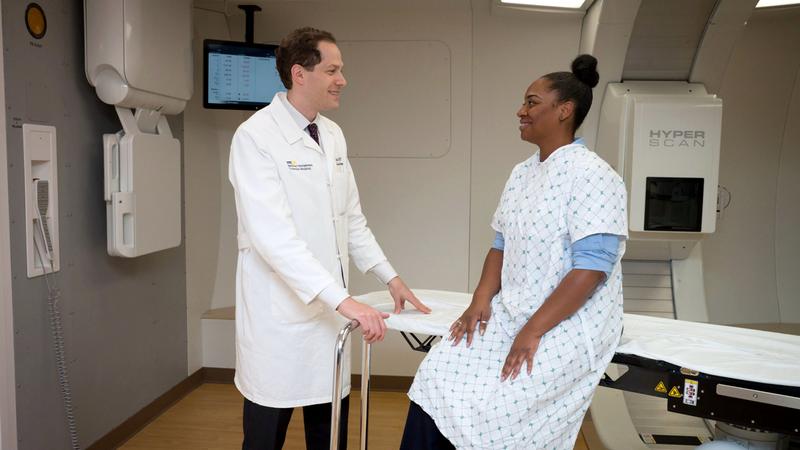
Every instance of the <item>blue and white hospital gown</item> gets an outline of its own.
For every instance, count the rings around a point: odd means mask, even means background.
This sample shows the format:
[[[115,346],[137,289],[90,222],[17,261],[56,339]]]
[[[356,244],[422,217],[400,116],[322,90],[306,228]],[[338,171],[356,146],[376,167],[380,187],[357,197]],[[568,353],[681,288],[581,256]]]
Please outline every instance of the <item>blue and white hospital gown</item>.
[[[622,278],[620,261],[624,252],[624,239],[620,239],[618,256],[610,275],[578,311],[544,334],[534,358],[534,369],[529,376],[525,364],[516,380],[500,382],[500,372],[513,342],[521,328],[548,297],[572,268],[571,245],[586,236],[602,233],[627,236],[626,193],[622,180],[606,162],[582,145],[571,144],[560,148],[540,163],[538,153],[514,168],[506,185],[492,223],[493,228],[504,235],[505,243],[500,292],[492,300],[492,314],[484,336],[474,335],[472,345],[467,349],[464,339],[456,348],[444,339],[432,349],[418,370],[408,396],[433,418],[441,432],[459,449],[572,449],[595,388],[614,353],[622,331]]]

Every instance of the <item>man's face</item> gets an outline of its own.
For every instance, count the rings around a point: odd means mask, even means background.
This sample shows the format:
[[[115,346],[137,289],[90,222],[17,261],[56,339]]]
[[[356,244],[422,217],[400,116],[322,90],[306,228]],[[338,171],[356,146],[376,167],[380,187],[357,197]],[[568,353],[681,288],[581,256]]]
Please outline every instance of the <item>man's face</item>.
[[[341,54],[337,46],[333,43],[326,41],[319,41],[318,46],[321,56],[321,61],[310,71],[303,69],[305,82],[303,88],[303,94],[309,103],[318,111],[326,111],[338,108],[341,92],[347,83],[342,72],[343,64]]]

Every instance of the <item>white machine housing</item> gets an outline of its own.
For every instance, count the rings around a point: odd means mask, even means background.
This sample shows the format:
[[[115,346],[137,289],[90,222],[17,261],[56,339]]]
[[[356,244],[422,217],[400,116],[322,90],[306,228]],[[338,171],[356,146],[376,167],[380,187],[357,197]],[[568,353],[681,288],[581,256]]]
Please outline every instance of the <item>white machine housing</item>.
[[[118,108],[118,114],[122,122],[124,131],[116,134],[105,134],[103,138],[104,146],[104,197],[107,203],[107,250],[111,256],[135,257],[165,249],[179,246],[181,241],[181,165],[180,142],[176,139],[167,137],[169,130],[165,117],[161,115],[156,126],[162,133],[156,134],[142,132],[137,125],[137,120],[129,109]]]
[[[107,104],[131,108],[144,108],[158,111],[164,114],[180,114],[193,93],[193,56],[191,44],[191,0],[84,0],[85,24],[85,45],[86,75],[90,84],[95,87],[98,97]]]
[[[618,171],[624,179],[629,195],[629,226],[632,244],[625,256],[630,259],[652,259],[669,260],[686,258],[697,240],[715,231],[722,113],[722,100],[708,93],[702,84],[681,82],[649,81],[630,81],[621,83],[610,83],[607,87],[601,112],[596,151]]]
[[[84,0],[86,77],[104,103],[113,104],[124,128],[119,133],[103,135],[108,253],[113,256],[134,257],[179,246],[181,242],[181,155],[180,142],[172,136],[164,114],[180,114],[193,93],[193,62],[191,24],[191,0]]]

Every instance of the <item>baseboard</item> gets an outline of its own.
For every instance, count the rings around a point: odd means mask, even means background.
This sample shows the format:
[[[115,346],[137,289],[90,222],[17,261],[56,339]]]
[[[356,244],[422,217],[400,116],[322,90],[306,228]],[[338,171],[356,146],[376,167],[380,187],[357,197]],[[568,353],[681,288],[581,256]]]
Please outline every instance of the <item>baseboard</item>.
[[[204,367],[194,373],[146,406],[88,447],[87,450],[98,450],[115,449],[123,444],[177,402],[204,383],[212,383],[233,384],[235,369],[223,368],[208,368]],[[414,377],[372,375],[370,379],[370,391],[406,392],[410,387]],[[361,376],[355,373],[350,380],[354,389],[360,388]]]
[[[235,370],[230,368],[215,368],[203,367],[203,382],[206,383],[233,384],[234,378]]]
[[[174,404],[204,383],[204,369],[200,369],[163,394],[88,447],[87,450],[97,450],[116,449]]]

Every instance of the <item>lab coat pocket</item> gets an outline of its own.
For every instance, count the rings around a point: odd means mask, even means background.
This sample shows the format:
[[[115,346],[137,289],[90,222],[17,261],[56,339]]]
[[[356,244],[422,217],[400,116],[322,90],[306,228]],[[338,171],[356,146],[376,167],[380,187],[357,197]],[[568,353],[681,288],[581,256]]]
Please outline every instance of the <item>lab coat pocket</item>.
[[[308,304],[304,303],[278,275],[274,272],[269,274],[270,280],[270,304],[272,315],[279,323],[288,324],[308,322],[315,318],[323,312],[323,307],[320,301],[314,300]]]

